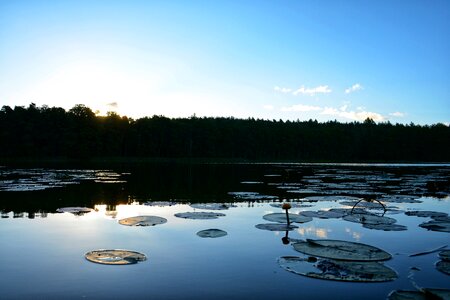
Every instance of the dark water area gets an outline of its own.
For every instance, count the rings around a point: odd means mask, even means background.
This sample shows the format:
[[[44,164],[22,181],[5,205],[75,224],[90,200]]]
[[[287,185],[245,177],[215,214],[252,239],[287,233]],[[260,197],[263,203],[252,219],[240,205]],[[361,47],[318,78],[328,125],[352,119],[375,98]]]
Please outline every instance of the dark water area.
[[[19,213],[28,212],[54,212],[57,208],[67,206],[92,206],[96,204],[112,205],[151,201],[170,201],[191,203],[204,202],[232,202],[241,200],[231,196],[230,192],[241,191],[244,185],[246,191],[272,195],[282,199],[296,199],[307,196],[334,194],[375,198],[385,193],[406,194],[424,196],[445,197],[450,189],[450,165],[442,164],[306,164],[202,164],[177,163],[145,163],[141,164],[109,164],[71,165],[59,164],[40,167],[25,165],[18,167],[3,166],[0,170],[0,196],[4,199],[0,203],[0,209]],[[276,185],[279,183],[288,184],[297,184],[305,190],[300,193],[286,193]],[[323,182],[321,186],[314,183],[315,176]]]
[[[117,164],[78,165],[9,165],[0,167],[0,239],[2,243],[0,250],[0,299],[76,299],[80,298],[103,299],[153,298],[160,299],[264,299],[296,298],[319,299],[385,299],[391,291],[398,289],[415,290],[419,287],[448,288],[448,275],[435,268],[439,259],[437,251],[425,255],[409,256],[424,251],[449,247],[449,232],[438,228],[448,226],[450,207],[450,164],[422,165],[368,164],[210,164],[169,163]],[[394,271],[397,279],[375,283],[348,282],[318,279],[296,274],[279,266],[280,257],[308,257],[292,248],[296,240],[327,239],[369,244],[387,252],[393,257],[382,263]],[[119,266],[96,264],[85,259],[85,253],[98,249],[126,249],[141,252],[147,256],[147,260],[133,265]],[[287,202],[293,205],[289,213],[296,217],[310,214],[314,216],[289,232],[260,230],[256,225],[269,223],[266,215],[284,212],[280,205]],[[118,221],[126,218],[146,215],[157,216],[168,220],[164,224],[153,226],[123,226]],[[368,218],[381,218],[395,223],[372,227],[347,217],[354,206]],[[224,214],[216,219],[191,220],[176,216],[186,212],[212,212]],[[213,228],[225,231],[227,235],[217,238],[203,238],[195,233]],[[317,211],[347,211],[344,217],[319,217]],[[58,213],[58,208],[85,207],[88,213]]]

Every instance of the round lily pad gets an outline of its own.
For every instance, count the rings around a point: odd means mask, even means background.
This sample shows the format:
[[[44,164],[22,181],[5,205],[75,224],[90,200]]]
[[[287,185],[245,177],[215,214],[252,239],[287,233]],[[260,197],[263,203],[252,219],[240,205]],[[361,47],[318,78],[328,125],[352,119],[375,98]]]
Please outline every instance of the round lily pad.
[[[443,260],[450,261],[450,250],[444,250],[439,252],[439,257]]]
[[[132,226],[153,226],[166,223],[167,219],[161,217],[155,216],[134,216],[136,217],[131,217],[119,220],[119,224],[123,225]]]
[[[450,275],[450,261],[443,260],[436,262],[436,266],[437,270],[438,270],[448,275]]]
[[[397,290],[393,291],[389,294],[387,299],[390,300],[427,300],[426,296],[423,292],[419,291],[400,290]]]
[[[407,230],[407,227],[403,225],[395,224],[363,224],[363,227],[370,229],[380,230],[387,231],[403,231]]]
[[[355,207],[361,207],[369,209],[385,209],[385,207],[383,205],[376,201],[371,202],[365,201],[357,202],[359,201],[343,201],[339,203],[342,205],[343,205]]]
[[[227,235],[227,232],[219,229],[206,229],[208,230],[204,230],[197,232],[197,235],[203,238],[217,238],[222,237]]]
[[[424,288],[420,290],[414,291],[400,290],[396,290],[391,292],[388,296],[388,300],[418,300],[441,299],[450,299],[450,290],[446,289]]]
[[[344,214],[339,212],[329,211],[324,211],[318,210],[320,211],[304,211],[300,212],[300,215],[307,217],[319,218],[324,219],[336,218],[340,218],[344,216]]]
[[[292,208],[300,208],[311,207],[314,205],[298,203],[293,203],[289,202]],[[271,203],[270,206],[277,208],[282,208],[282,207],[284,203]]]
[[[279,223],[267,223],[265,224],[259,224],[255,225],[255,227],[262,230],[275,231],[291,231],[299,227],[291,224],[292,225],[290,225]]]
[[[263,218],[268,221],[282,223],[287,223],[286,217],[286,213],[273,213],[265,215],[264,214]],[[304,223],[308,222],[313,220],[311,219],[313,218],[304,216],[297,214],[289,214],[289,218],[290,222],[300,223]]]
[[[135,251],[116,249],[108,250],[97,250],[91,251],[85,254],[85,258],[89,261],[102,264],[117,265],[135,264],[140,261],[145,261],[147,257],[143,254]]]
[[[315,202],[318,201],[332,201],[332,202],[344,200],[351,201],[357,201],[362,199],[360,198],[359,198],[351,196],[340,196],[336,195],[338,196],[314,196],[306,197],[302,200],[307,201]]]
[[[161,206],[159,207],[171,206],[177,204],[176,202],[168,201],[148,201],[142,204],[149,206]]]
[[[386,195],[379,199],[379,200],[384,202],[397,203],[422,203],[422,201],[420,200],[416,200],[420,197],[416,196],[408,195]]]
[[[355,261],[376,261],[387,260],[391,258],[390,254],[376,247],[365,244],[346,241],[338,240],[316,240],[308,239],[305,241],[300,241],[293,244],[294,249],[299,252],[309,255],[333,259]]]
[[[231,208],[231,205],[229,205],[218,203],[196,203],[190,205],[191,207],[196,209],[215,210],[225,210],[229,209],[230,206]]]
[[[226,215],[222,213],[210,212],[185,212],[183,213],[176,213],[175,216],[180,218],[191,219],[216,219],[221,216],[225,216]]]
[[[427,217],[433,218],[442,217],[447,217],[448,215],[447,213],[432,211],[408,211],[404,214],[408,216]]]
[[[350,214],[343,217],[344,220],[357,223],[366,224],[376,225],[379,224],[392,224],[396,223],[396,220],[392,218],[381,216],[374,215],[370,214],[361,214],[355,213],[357,214]]]
[[[62,208],[58,208],[56,211],[56,212],[61,213],[66,213],[81,214],[88,213],[94,211],[92,208],[82,207],[64,207]]]
[[[450,232],[450,222],[445,221],[441,221],[434,220],[420,224],[419,225],[420,227],[433,231],[446,232]]]
[[[368,212],[363,208],[361,208],[357,207],[353,209],[351,208],[335,208],[329,209],[330,212],[342,214],[342,216],[348,215],[353,213],[358,214],[373,214]]]
[[[381,282],[394,280],[398,277],[395,271],[380,263],[376,262],[365,262],[343,261],[328,259],[323,259],[313,260],[292,256],[283,256],[278,259],[279,265],[286,270],[298,274],[314,278],[330,280],[357,282]]]

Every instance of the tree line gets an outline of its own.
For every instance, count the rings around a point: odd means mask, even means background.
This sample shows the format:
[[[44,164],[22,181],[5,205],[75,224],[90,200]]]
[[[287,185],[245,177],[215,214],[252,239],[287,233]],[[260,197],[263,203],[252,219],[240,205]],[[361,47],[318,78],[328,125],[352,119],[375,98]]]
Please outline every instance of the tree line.
[[[0,111],[0,158],[31,158],[35,159],[60,158],[86,159],[104,157],[135,158],[198,158],[252,160],[303,161],[342,161],[351,162],[374,161],[397,161],[446,162],[450,161],[450,127],[443,124],[428,125],[377,123],[368,118],[363,122],[342,123],[335,121],[320,123],[315,120],[303,121],[293,121],[212,117],[169,118],[161,116],[144,117],[136,120],[110,112],[105,116],[97,116],[89,107],[79,104],[67,111],[59,107],[37,106],[33,103],[26,107],[20,106],[10,107],[4,105]]]

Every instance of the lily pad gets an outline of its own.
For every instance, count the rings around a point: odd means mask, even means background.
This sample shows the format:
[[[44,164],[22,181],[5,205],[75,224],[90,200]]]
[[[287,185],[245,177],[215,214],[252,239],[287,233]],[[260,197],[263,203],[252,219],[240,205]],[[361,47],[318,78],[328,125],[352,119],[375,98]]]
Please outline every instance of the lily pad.
[[[279,223],[267,223],[265,224],[259,224],[255,225],[255,227],[262,230],[275,231],[291,231],[299,227],[291,224],[292,225],[290,225]]]
[[[129,226],[153,226],[166,223],[167,219],[161,217],[155,216],[134,216],[136,217],[131,217],[119,220],[119,224]]]
[[[416,199],[420,198],[418,196],[406,195],[386,195],[381,198],[382,199],[377,199],[384,202],[397,203],[421,203],[424,201],[418,200]]]
[[[161,206],[159,207],[171,206],[177,204],[176,202],[166,201],[148,201],[142,204],[149,206]]]
[[[314,206],[309,204],[295,203],[289,202],[292,208],[301,208],[312,207]],[[284,203],[271,203],[270,206],[277,208],[282,208],[282,207]]]
[[[443,260],[450,261],[450,250],[444,250],[440,252],[439,253],[439,257]]]
[[[298,274],[314,278],[330,280],[357,282],[382,282],[394,280],[397,278],[396,272],[383,264],[376,262],[365,262],[343,261],[328,259],[308,260],[310,259],[291,256],[283,256],[278,259],[279,265],[286,270]]]
[[[350,196],[311,196],[303,199],[305,201],[310,201],[314,202],[319,201],[332,201],[332,202],[345,200],[350,201],[356,201],[361,200],[361,198]]]
[[[390,254],[376,247],[365,244],[346,241],[338,240],[316,240],[308,239],[305,241],[298,242],[293,244],[294,249],[299,252],[309,255],[333,259],[353,261],[376,261],[387,260],[391,258]]]
[[[437,270],[438,270],[448,275],[450,275],[450,261],[443,260],[436,262],[436,266]]]
[[[273,213],[265,215],[264,214],[263,218],[268,221],[281,223],[285,223],[287,222],[285,213]],[[290,222],[301,223],[305,223],[311,221],[313,220],[311,219],[313,218],[304,216],[297,214],[289,214],[289,218]]]
[[[395,224],[363,224],[363,227],[370,229],[380,230],[387,231],[403,231],[407,230],[407,227],[403,225]]]
[[[433,220],[431,221],[420,224],[419,225],[419,226],[428,230],[434,231],[445,232],[450,232],[450,222]]]
[[[396,223],[396,220],[392,218],[370,214],[361,214],[355,213],[357,214],[350,214],[343,217],[344,220],[357,223],[366,224],[376,225],[383,224],[392,224]]]
[[[329,210],[330,212],[342,214],[342,216],[348,215],[351,214],[367,214],[372,215],[372,213],[370,213],[363,208],[361,208],[355,207],[352,212],[352,208],[333,208]]]
[[[278,199],[278,197],[277,196],[265,195],[260,194],[256,192],[229,192],[228,194],[232,196],[236,199],[245,200],[271,200]]]
[[[197,209],[216,210],[226,210],[233,206],[225,204],[217,203],[196,203],[190,205],[191,207]]]
[[[222,237],[227,235],[227,232],[219,229],[206,229],[208,230],[204,230],[197,232],[197,235],[203,238],[217,238]]]
[[[406,214],[404,215],[410,216],[425,217],[436,218],[443,217],[447,217],[448,215],[447,213],[432,211],[408,211],[404,213]]]
[[[65,207],[61,208],[57,208],[56,212],[61,213],[70,213],[79,215],[81,214],[88,213],[94,211],[92,208],[82,207]]]
[[[176,213],[175,216],[180,218],[191,219],[201,219],[199,220],[206,219],[216,219],[219,217],[224,216],[226,215],[222,213],[210,212],[186,212],[182,213]]]
[[[320,211],[304,211],[300,212],[300,215],[307,217],[318,218],[325,219],[336,218],[340,218],[344,216],[344,214],[339,212],[329,211],[324,211],[318,210]]]
[[[339,203],[342,205],[351,206],[353,206],[352,207],[356,205],[356,207],[361,207],[369,209],[385,209],[385,207],[381,204],[375,201],[373,202],[366,201],[362,201],[358,203],[358,201],[343,201]]]
[[[147,257],[143,254],[135,251],[117,249],[109,250],[105,250],[97,250],[91,251],[85,254],[85,258],[89,261],[102,264],[117,265],[135,264],[140,261],[145,261]]]
[[[396,290],[391,292],[388,296],[388,300],[415,300],[444,299],[442,300],[450,299],[450,290],[446,289],[425,288],[416,291],[402,290]]]

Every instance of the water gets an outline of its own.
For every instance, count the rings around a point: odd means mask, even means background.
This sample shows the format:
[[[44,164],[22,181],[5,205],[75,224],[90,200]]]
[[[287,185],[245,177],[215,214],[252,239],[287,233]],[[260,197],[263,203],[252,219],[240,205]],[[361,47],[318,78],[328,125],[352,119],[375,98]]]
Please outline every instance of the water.
[[[217,299],[276,299],[287,297],[318,299],[384,299],[393,289],[414,289],[414,284],[423,287],[448,288],[448,276],[436,270],[437,253],[414,257],[408,255],[450,244],[449,233],[429,231],[418,225],[431,219],[408,216],[401,212],[386,215],[396,219],[398,224],[407,226],[408,231],[383,231],[364,228],[359,224],[337,219],[314,219],[288,234],[290,238],[337,239],[360,242],[378,247],[392,254],[393,258],[384,263],[399,274],[398,280],[381,283],[355,283],[321,280],[290,273],[279,267],[277,257],[302,255],[280,240],[286,233],[258,230],[254,225],[268,222],[261,217],[266,214],[283,211],[269,204],[287,201],[300,201],[306,197],[321,195],[343,195],[381,199],[390,195],[409,195],[423,203],[388,203],[402,211],[419,210],[450,211],[449,185],[450,169],[448,165],[421,166],[381,165],[288,165],[284,164],[228,165],[152,164],[139,166],[129,165],[74,167],[17,168],[7,167],[0,168],[0,239],[0,292],[3,299],[44,298],[94,298]],[[126,249],[138,251],[147,255],[148,260],[134,265],[114,266],[96,264],[85,260],[84,253],[97,249]],[[234,203],[235,207],[222,211],[226,216],[211,220],[189,220],[175,217],[174,213],[192,211],[210,211],[192,208],[188,204],[198,202]],[[153,215],[166,218],[169,222],[153,227],[129,227],[118,224],[118,220],[137,215]],[[307,202],[314,207],[292,208],[290,213],[312,210],[347,207],[336,201]],[[208,228],[224,229],[229,235],[216,239],[199,238],[195,233]],[[57,207],[78,206],[96,208],[88,214],[56,213]],[[159,206],[142,205],[148,201],[159,201]],[[411,267],[421,269],[414,272]]]

